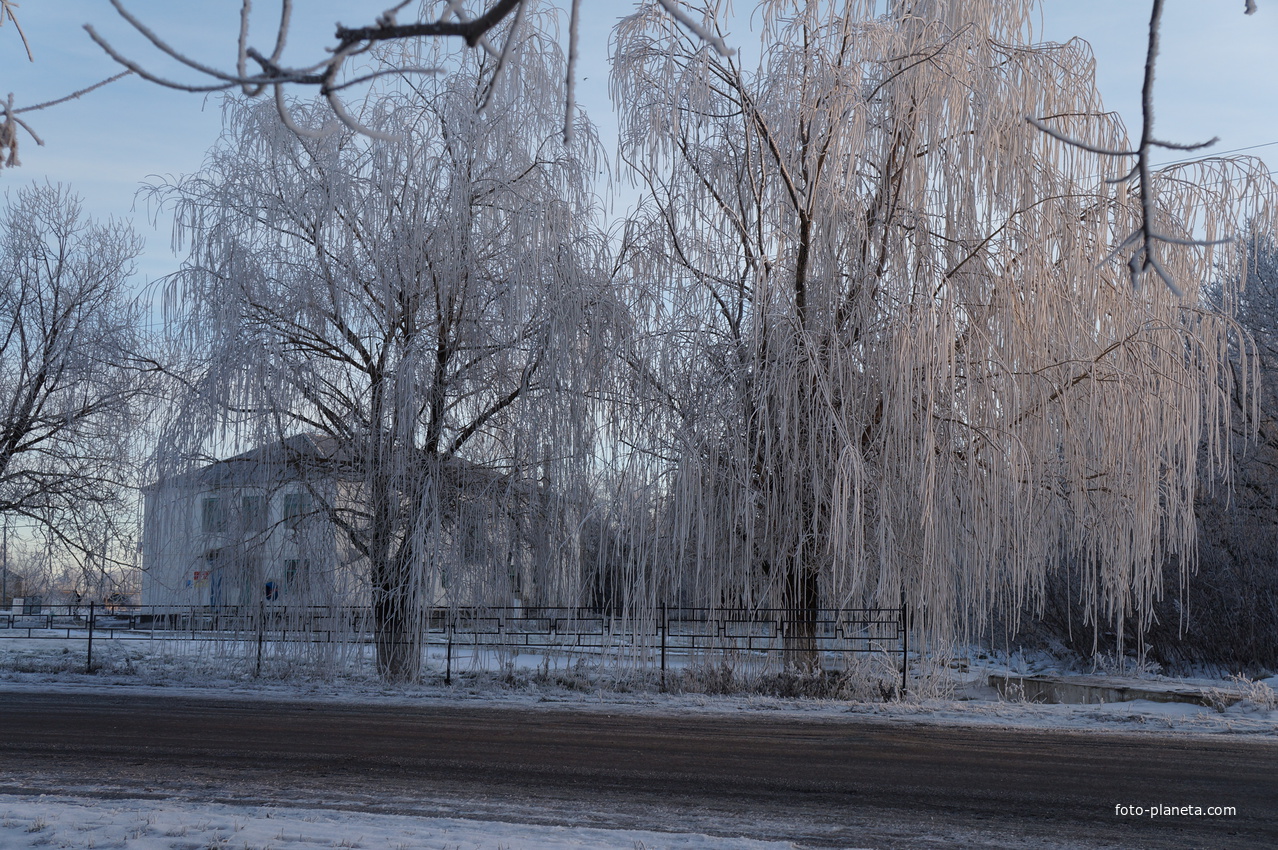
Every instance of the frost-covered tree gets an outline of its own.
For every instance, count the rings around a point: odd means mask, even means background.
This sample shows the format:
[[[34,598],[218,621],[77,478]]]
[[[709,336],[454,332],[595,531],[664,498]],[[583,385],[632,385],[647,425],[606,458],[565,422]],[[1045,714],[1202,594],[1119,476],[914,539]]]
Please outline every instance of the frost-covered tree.
[[[101,570],[108,552],[119,552],[114,543],[131,530],[128,493],[136,484],[133,473],[139,448],[134,438],[143,385],[140,317],[129,288],[134,261],[142,245],[127,224],[98,224],[82,215],[78,198],[60,186],[36,185],[9,192],[0,225],[0,512],[10,529],[26,528],[82,562],[90,556]]]
[[[1213,664],[1234,673],[1272,670],[1278,662],[1278,251],[1269,232],[1253,232],[1230,247],[1238,254],[1233,273],[1245,276],[1245,288],[1214,286],[1208,290],[1214,301],[1229,291],[1237,297],[1237,320],[1248,335],[1239,341],[1246,347],[1236,352],[1234,391],[1231,398],[1235,413],[1226,458],[1230,476],[1227,485],[1203,472],[1195,505],[1198,540],[1197,568],[1180,573],[1177,564],[1167,564],[1163,580],[1176,590],[1154,605],[1154,623],[1146,635],[1136,633],[1137,623],[1097,623],[1094,628],[1082,628],[1085,612],[1061,577],[1049,578],[1042,620],[1027,624],[1016,640],[1029,645],[1039,642],[1065,646],[1082,654],[1114,654],[1122,639],[1142,643],[1146,659],[1174,670]],[[1255,381],[1251,398],[1239,391],[1240,385]],[[1242,373],[1248,362],[1255,367],[1255,377]]]
[[[1278,249],[1270,232],[1260,232],[1234,246],[1245,262],[1246,287],[1239,295],[1238,318],[1254,343],[1254,360],[1259,376],[1254,407],[1238,393],[1233,399],[1237,416],[1231,441],[1232,487],[1222,487],[1205,480],[1197,505],[1200,559],[1195,573],[1185,578],[1182,592],[1164,601],[1158,611],[1159,624],[1149,639],[1154,658],[1164,664],[1219,664],[1233,671],[1273,668],[1278,664]]]
[[[477,560],[493,575],[480,577],[468,601],[509,603],[512,586],[526,579],[552,586],[558,574],[540,569],[557,559],[555,500],[567,498],[566,472],[591,445],[592,417],[580,401],[601,360],[594,328],[609,299],[598,267],[603,241],[592,221],[595,136],[583,119],[567,146],[562,136],[562,57],[530,25],[503,61],[516,72],[493,76],[495,62],[485,54],[468,54],[446,75],[414,80],[366,102],[358,121],[397,137],[389,142],[344,130],[302,137],[281,126],[271,105],[231,105],[226,134],[199,173],[170,188],[180,238],[192,248],[168,293],[192,368],[190,405],[161,447],[170,457],[215,445],[279,442],[299,433],[315,436],[322,452],[284,459],[340,481],[339,494],[312,485],[314,511],[339,530],[342,546],[368,569],[380,673],[397,681],[418,675],[425,609],[455,591],[459,566]],[[325,124],[324,104],[293,107],[302,124]]]
[[[485,52],[492,63],[491,74],[500,75],[530,22],[544,17],[544,7],[536,0],[403,0],[382,11],[370,25],[352,27],[336,24],[335,43],[319,61],[298,67],[285,64],[282,59],[295,17],[294,0],[281,0],[261,50],[252,43],[255,18],[252,0],[242,1],[234,67],[217,68],[192,58],[181,47],[170,44],[157,31],[129,11],[121,0],[110,0],[119,15],[158,50],[196,77],[194,81],[159,76],[134,59],[121,53],[89,25],[84,26],[91,38],[117,62],[151,82],[192,93],[237,90],[252,98],[270,91],[282,121],[291,125],[285,98],[286,86],[314,86],[331,107],[333,116],[350,128],[375,135],[384,132],[364,125],[346,108],[343,101],[351,89],[387,75],[433,75],[440,67],[421,60],[423,55],[438,54],[443,43],[451,41]],[[581,0],[572,0],[568,8],[566,83],[560,94],[564,137],[570,137],[575,123],[574,88]],[[657,0],[667,14],[721,52],[729,52],[725,44],[685,15],[673,0]],[[369,70],[360,64],[370,53],[385,55],[388,49],[400,58],[394,65]],[[273,43],[268,54],[264,44]],[[543,40],[545,47],[558,47]]]
[[[754,69],[712,52],[648,3],[617,30],[613,88],[621,110],[622,154],[646,189],[646,199],[627,228],[630,273],[648,286],[649,348],[636,370],[650,404],[632,440],[662,462],[678,583],[701,600],[785,607],[792,648],[809,650],[814,609],[821,605],[895,604],[903,591],[925,627],[942,636],[981,622],[991,608],[1037,599],[1046,576],[1066,571],[1091,618],[1146,617],[1169,559],[1192,565],[1200,446],[1210,468],[1222,455],[1235,379],[1227,359],[1236,324],[1198,298],[1205,279],[1237,258],[1208,244],[1173,244],[1227,234],[1243,208],[1265,215],[1252,190],[1270,181],[1256,162],[1207,161],[1151,175],[1163,266],[1184,297],[1156,282],[1133,288],[1126,267],[1143,214],[1133,187],[1105,183],[1132,167],[1037,130],[1026,117],[1095,149],[1130,150],[1121,122],[1100,104],[1086,43],[1030,44],[1031,3],[998,1],[874,3],[762,2],[762,55]],[[686,9],[714,28],[724,3]]]

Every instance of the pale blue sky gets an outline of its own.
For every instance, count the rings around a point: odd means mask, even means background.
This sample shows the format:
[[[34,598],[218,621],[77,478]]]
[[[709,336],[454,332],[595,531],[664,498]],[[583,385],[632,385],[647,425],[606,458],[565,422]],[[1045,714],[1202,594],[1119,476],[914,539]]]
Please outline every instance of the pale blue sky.
[[[134,205],[135,191],[149,175],[176,175],[196,169],[220,128],[219,98],[168,91],[136,78],[128,78],[79,100],[25,116],[47,142],[43,149],[23,137],[20,168],[0,171],[0,187],[40,180],[68,183],[82,196],[91,215],[131,217],[148,244],[140,269],[145,278],[155,278],[175,269],[177,261],[169,251],[169,224],[164,218],[153,228],[143,204]],[[1220,135],[1217,152],[1278,141],[1278,0],[1259,0],[1259,13],[1245,17],[1243,0],[1167,0],[1157,90],[1157,126],[1160,137],[1188,143]],[[118,70],[79,27],[89,21],[123,50],[159,73],[168,70],[157,53],[130,31],[105,0],[21,0],[17,12],[37,60],[28,64],[12,24],[0,26],[0,96],[14,91],[19,106],[60,97]],[[1136,127],[1149,0],[1046,0],[1039,39],[1061,41],[1078,35],[1094,45],[1100,86],[1108,106],[1121,112],[1132,129]],[[240,2],[225,0],[175,3],[171,0],[126,0],[129,8],[177,47],[210,64],[225,68],[232,66]],[[607,89],[606,53],[609,28],[632,7],[629,0],[584,0],[579,101],[602,128],[611,153],[613,133]],[[352,25],[369,22],[388,1],[298,0],[299,17],[289,53],[298,60],[320,55],[338,19]],[[278,5],[261,0],[257,4],[263,43]],[[1261,157],[1278,162],[1278,145],[1254,150]],[[753,37],[744,24],[733,37],[743,44]]]

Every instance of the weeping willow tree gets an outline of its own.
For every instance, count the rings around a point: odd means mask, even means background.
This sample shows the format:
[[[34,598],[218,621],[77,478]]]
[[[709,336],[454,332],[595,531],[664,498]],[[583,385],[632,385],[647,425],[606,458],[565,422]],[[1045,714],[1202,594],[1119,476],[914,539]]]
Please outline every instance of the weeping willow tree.
[[[448,73],[400,80],[391,91],[369,99],[356,119],[379,139],[338,126],[300,135],[280,125],[274,104],[229,106],[227,131],[199,173],[165,190],[190,256],[166,292],[172,329],[189,359],[187,406],[171,425],[161,451],[161,464],[187,462],[203,451],[246,445],[281,447],[275,462],[292,466],[317,524],[335,529],[344,560],[367,571],[380,673],[395,681],[418,676],[425,611],[436,604],[509,604],[513,595],[570,596],[571,574],[553,568],[566,554],[554,535],[572,522],[575,466],[593,441],[585,390],[603,359],[595,351],[610,315],[598,265],[603,241],[591,223],[596,143],[592,127],[580,117],[571,143],[563,139],[563,59],[526,16],[495,77],[496,60],[484,53],[418,58],[412,64],[449,68]],[[292,106],[293,124],[304,129],[324,124],[326,106]],[[321,450],[289,453],[299,434]]]
[[[768,0],[753,18],[763,27],[757,67],[716,54],[649,3],[618,26],[612,86],[621,110],[621,152],[644,188],[644,200],[626,227],[625,262],[642,286],[650,335],[635,344],[639,408],[630,439],[662,482],[671,582],[692,599],[785,609],[789,646],[811,663],[815,612],[820,606],[895,605],[903,592],[923,627],[942,637],[981,627],[991,610],[1032,608],[1048,575],[1066,573],[1094,623],[1144,619],[1160,593],[1163,564],[1194,565],[1194,499],[1200,448],[1209,467],[1222,461],[1235,377],[1228,364],[1230,345],[1243,340],[1228,312],[1208,308],[1199,291],[1212,272],[1237,261],[1237,252],[1181,242],[1225,237],[1243,213],[1269,215],[1256,190],[1270,185],[1258,162],[1207,160],[1154,174],[1163,263],[1180,294],[1153,278],[1133,287],[1125,262],[1140,246],[1127,238],[1142,224],[1132,183],[1109,183],[1132,164],[1063,143],[1026,122],[1028,118],[1097,149],[1130,150],[1123,124],[1100,103],[1087,44],[1032,44],[1032,3],[1003,0],[816,3]],[[724,3],[685,9],[719,32]]]

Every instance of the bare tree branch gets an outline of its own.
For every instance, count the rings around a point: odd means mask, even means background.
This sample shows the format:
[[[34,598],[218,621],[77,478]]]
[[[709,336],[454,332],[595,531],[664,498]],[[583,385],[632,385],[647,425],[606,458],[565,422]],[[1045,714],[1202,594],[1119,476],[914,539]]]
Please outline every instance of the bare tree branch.
[[[96,224],[81,217],[78,200],[59,187],[38,186],[19,190],[7,204],[0,225],[0,514],[15,515],[80,552],[97,551],[105,529],[116,528],[112,513],[128,514],[123,504],[128,489],[135,488],[137,414],[147,386],[138,360],[141,350],[138,309],[128,295],[128,278],[141,244],[126,226]],[[80,533],[96,525],[90,540]]]
[[[1204,247],[1221,244],[1223,240],[1202,240],[1168,237],[1156,230],[1157,201],[1151,157],[1154,148],[1184,151],[1200,151],[1217,143],[1218,136],[1202,143],[1182,144],[1156,139],[1153,134],[1154,116],[1153,86],[1160,45],[1160,31],[1164,0],[1152,0],[1141,98],[1142,126],[1140,141],[1135,150],[1113,150],[1093,145],[1059,132],[1037,119],[1028,116],[1027,121],[1046,134],[1073,147],[1109,157],[1137,157],[1134,166],[1122,176],[1106,181],[1112,184],[1137,181],[1141,214],[1139,227],[1109,254],[1108,260],[1133,243],[1138,246],[1127,264],[1132,287],[1138,287],[1146,272],[1153,271],[1169,290],[1179,297],[1183,296],[1183,289],[1168,272],[1159,257],[1159,245],[1170,244],[1186,247]],[[1249,15],[1256,11],[1255,0],[1247,0],[1245,13]]]
[[[34,58],[31,49],[30,45],[13,10],[19,5],[13,0],[0,0],[0,27],[3,27],[5,20],[11,21],[16,29],[22,42],[29,61],[34,62]]]
[[[376,78],[377,72],[351,80],[343,80],[344,65],[351,57],[363,55],[380,44],[418,40],[459,38],[469,47],[479,47],[498,60],[488,89],[480,102],[481,110],[489,101],[497,78],[501,75],[505,57],[519,38],[519,27],[526,10],[536,0],[495,0],[475,19],[465,15],[461,0],[447,0],[442,17],[401,24],[396,17],[409,4],[406,0],[381,13],[372,25],[357,27],[337,25],[329,57],[303,67],[283,67],[280,62],[293,14],[292,0],[281,0],[281,16],[275,32],[274,49],[268,57],[249,44],[251,1],[245,0],[241,5],[234,71],[225,71],[197,61],[174,47],[128,10],[121,0],[110,0],[117,13],[161,53],[212,82],[186,82],[167,78],[146,70],[141,63],[124,55],[90,25],[84,26],[92,39],[115,61],[149,81],[170,88],[197,93],[220,91],[238,87],[249,97],[260,95],[269,87],[275,87],[277,104],[283,101],[278,87],[289,85],[317,86],[340,122],[361,133],[371,129],[357,121],[336,97],[336,92]],[[579,19],[579,0],[573,0],[569,24],[569,60],[565,101],[564,139],[571,140],[576,46]],[[674,0],[656,0],[667,14],[726,57],[731,51],[721,38],[693,21]],[[398,67],[395,74],[434,74],[439,70],[434,68]],[[278,108],[281,119],[290,129],[310,134],[315,131],[301,130],[283,107]],[[498,50],[487,38],[507,23],[504,42]],[[249,59],[261,68],[255,73],[249,70]]]

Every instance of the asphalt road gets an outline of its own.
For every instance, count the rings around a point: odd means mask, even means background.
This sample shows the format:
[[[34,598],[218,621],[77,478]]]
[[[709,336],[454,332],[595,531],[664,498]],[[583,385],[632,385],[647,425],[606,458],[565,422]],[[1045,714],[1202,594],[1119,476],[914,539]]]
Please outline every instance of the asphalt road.
[[[0,690],[0,793],[65,793],[277,804],[547,823],[702,832],[730,837],[780,838],[815,847],[1247,847],[1278,847],[1278,743],[1257,740],[1036,732],[873,723],[860,717],[802,723],[755,716],[664,716],[430,704],[408,707],[168,698],[134,693],[38,694]],[[1235,806],[1234,816],[1123,816],[1115,806]]]

